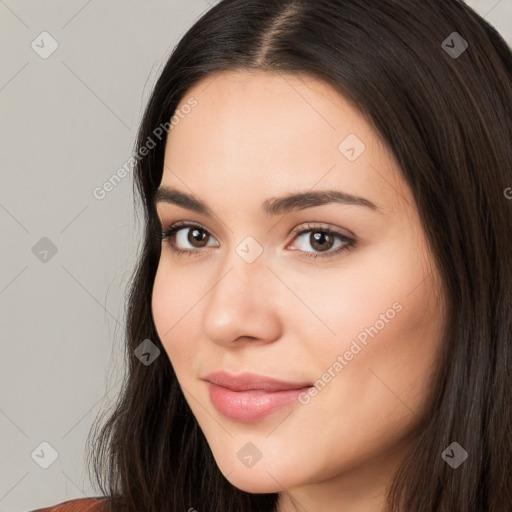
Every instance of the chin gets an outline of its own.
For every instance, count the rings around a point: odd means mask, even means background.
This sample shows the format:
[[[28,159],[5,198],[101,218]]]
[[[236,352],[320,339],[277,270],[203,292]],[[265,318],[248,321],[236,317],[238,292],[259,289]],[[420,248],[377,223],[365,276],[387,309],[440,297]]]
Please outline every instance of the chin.
[[[253,473],[253,469],[248,469],[246,470],[234,470],[228,475],[224,475],[229,482],[235,487],[248,493],[256,494],[275,493],[283,491],[284,487],[263,470],[258,473]],[[280,480],[278,476],[276,480]]]

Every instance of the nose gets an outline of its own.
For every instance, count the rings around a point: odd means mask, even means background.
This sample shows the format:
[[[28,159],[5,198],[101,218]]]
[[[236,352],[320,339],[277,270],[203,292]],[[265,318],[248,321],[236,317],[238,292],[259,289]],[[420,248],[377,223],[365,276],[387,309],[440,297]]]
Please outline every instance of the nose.
[[[207,294],[202,315],[202,327],[204,335],[212,342],[225,347],[234,347],[247,342],[263,344],[273,342],[281,336],[282,329],[283,285],[266,266],[265,252],[250,264],[245,261],[232,249],[218,268],[214,278],[211,291]]]

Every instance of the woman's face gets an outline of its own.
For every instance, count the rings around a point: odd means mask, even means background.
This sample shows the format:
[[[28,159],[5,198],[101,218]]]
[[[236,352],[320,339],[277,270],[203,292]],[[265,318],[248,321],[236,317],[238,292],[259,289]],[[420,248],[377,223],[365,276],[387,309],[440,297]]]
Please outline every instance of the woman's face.
[[[229,72],[211,76],[191,89],[178,108],[181,116],[168,135],[161,187],[192,197],[195,203],[183,201],[175,194],[160,192],[156,208],[164,229],[178,222],[188,224],[163,242],[151,305],[156,327],[188,403],[206,437],[220,470],[233,485],[252,493],[288,490],[306,505],[316,492],[325,498],[327,485],[332,485],[332,493],[355,493],[372,486],[376,497],[409,444],[412,431],[423,416],[444,328],[441,286],[411,195],[393,158],[369,124],[341,95],[322,81],[290,74]],[[217,370],[237,376],[246,372],[294,383],[296,392],[253,382],[252,391],[229,391],[204,379]],[[343,193],[363,199],[343,202]]]

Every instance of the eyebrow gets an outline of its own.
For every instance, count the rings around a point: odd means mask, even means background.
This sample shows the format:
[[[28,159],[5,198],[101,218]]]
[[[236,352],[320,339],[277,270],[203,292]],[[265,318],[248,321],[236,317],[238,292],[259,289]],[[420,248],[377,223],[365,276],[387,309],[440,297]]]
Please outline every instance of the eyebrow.
[[[334,190],[317,190],[291,194],[283,197],[266,199],[262,204],[262,209],[263,213],[269,216],[274,216],[294,211],[327,204],[334,203],[367,207],[373,210],[380,210],[375,204],[365,198]],[[153,204],[155,208],[160,203],[174,204],[186,209],[208,216],[213,216],[213,211],[206,204],[189,194],[170,187],[160,187],[154,195]]]

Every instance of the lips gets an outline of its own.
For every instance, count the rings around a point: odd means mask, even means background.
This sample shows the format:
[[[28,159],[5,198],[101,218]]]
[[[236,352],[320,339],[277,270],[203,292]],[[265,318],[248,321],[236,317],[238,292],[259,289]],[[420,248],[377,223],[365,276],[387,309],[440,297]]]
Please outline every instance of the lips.
[[[298,396],[313,385],[308,382],[294,382],[284,381],[247,372],[237,375],[232,375],[223,371],[209,373],[202,379],[207,381],[210,398],[215,408],[226,417],[233,420],[246,423],[260,420],[279,409],[296,401]]]

